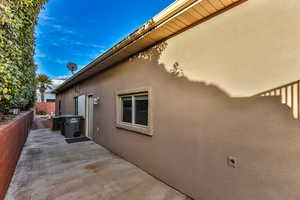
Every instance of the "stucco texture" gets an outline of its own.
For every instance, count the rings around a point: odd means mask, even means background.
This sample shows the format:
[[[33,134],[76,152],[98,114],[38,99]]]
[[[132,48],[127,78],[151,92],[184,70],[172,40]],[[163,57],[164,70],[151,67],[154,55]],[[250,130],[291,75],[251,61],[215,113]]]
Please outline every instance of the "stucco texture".
[[[11,180],[13,176],[17,163],[25,142],[27,138],[31,124],[33,120],[33,112],[31,111],[22,113],[18,116],[12,121],[5,125],[0,125],[0,153],[1,151],[0,158],[0,200],[3,200],[5,196]]]
[[[238,6],[153,47],[83,82],[79,85],[62,92],[58,97],[62,102],[62,114],[74,113],[73,97],[83,94],[93,94],[100,99],[100,104],[94,106],[94,137],[95,141],[184,193],[198,200],[208,199],[213,200],[277,200],[288,199],[295,200],[300,198],[300,124],[298,120],[294,120],[290,108],[281,104],[280,97],[245,97],[261,91],[297,79],[300,46],[296,37],[300,29],[296,25],[297,20],[298,2],[294,0],[288,3],[283,0],[250,0]],[[151,88],[151,98],[153,126],[153,135],[152,137],[116,128],[115,92],[142,87]],[[228,166],[228,157],[236,159],[236,167]]]
[[[299,42],[300,28],[299,24],[300,18],[300,2],[296,0],[249,0],[223,13],[168,40],[168,48],[163,52],[160,61],[170,68],[176,61],[184,71],[184,75],[190,80],[216,84],[230,95],[235,97],[248,96],[300,79],[300,59],[299,55],[300,49],[300,40]]]

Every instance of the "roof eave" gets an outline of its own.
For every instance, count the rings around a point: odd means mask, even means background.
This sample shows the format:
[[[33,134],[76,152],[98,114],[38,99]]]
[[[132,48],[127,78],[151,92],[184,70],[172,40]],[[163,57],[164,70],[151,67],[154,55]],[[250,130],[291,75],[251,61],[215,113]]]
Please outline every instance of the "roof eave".
[[[231,1],[232,3],[225,6],[214,12],[212,12],[207,16],[205,16],[189,23],[184,27],[179,27],[178,30],[172,30],[172,33],[168,28],[168,24],[172,23],[172,20],[176,20],[176,18],[180,18],[184,14],[199,4],[204,4],[208,2],[208,0],[177,0],[150,20],[124,39],[115,45],[103,54],[90,63],[85,67],[76,73],[57,88],[52,92],[58,93],[85,79],[84,77],[80,78],[82,76],[90,70],[91,70],[98,64],[106,61],[112,57],[116,56],[117,54],[125,48],[131,45],[136,41],[145,39],[146,36],[152,41],[152,45],[188,27],[196,22],[209,17],[217,12],[222,10],[228,7],[233,4],[236,4],[241,1],[246,1],[244,0],[217,0],[220,1]],[[167,28],[164,32],[169,31],[169,34],[161,35],[163,34],[157,34],[165,28]],[[100,66],[100,68],[94,71],[96,73],[104,69],[106,67]],[[140,50],[147,48],[150,44],[142,47]],[[133,51],[131,55],[138,52]]]

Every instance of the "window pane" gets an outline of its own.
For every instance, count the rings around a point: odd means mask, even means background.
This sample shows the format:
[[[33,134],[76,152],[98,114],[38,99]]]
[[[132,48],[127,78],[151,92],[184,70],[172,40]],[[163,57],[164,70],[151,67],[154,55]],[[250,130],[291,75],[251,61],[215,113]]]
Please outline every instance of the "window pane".
[[[146,95],[142,95],[144,96],[135,96],[135,124],[137,124],[147,126],[148,124],[148,96]]]
[[[122,122],[132,123],[132,97],[123,97],[121,98],[122,102]]]

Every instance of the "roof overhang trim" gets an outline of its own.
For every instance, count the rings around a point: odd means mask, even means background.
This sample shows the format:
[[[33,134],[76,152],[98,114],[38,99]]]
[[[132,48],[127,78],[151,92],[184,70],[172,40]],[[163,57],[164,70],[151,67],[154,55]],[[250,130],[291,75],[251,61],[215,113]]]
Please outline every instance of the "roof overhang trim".
[[[238,3],[245,1],[246,0],[177,0],[138,29],[107,51],[76,73],[52,92],[58,93],[73,86],[74,85],[107,68],[133,55],[138,52],[155,44],[185,29],[202,20],[214,15],[223,10]]]

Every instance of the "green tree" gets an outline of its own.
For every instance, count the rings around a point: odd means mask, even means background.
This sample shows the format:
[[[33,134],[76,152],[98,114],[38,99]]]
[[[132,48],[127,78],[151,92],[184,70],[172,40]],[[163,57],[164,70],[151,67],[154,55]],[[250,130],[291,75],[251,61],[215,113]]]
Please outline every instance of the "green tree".
[[[35,53],[35,38],[34,34],[39,12],[42,8],[46,0],[0,0],[0,112],[6,112],[12,108],[19,108],[24,109],[33,106],[34,102],[36,89],[35,85],[36,67],[33,57]]]
[[[52,84],[53,84],[52,82],[47,75],[43,74],[39,74],[37,77],[36,82],[37,80],[37,86],[41,94],[41,101],[44,102],[45,93],[47,89],[52,89]]]

